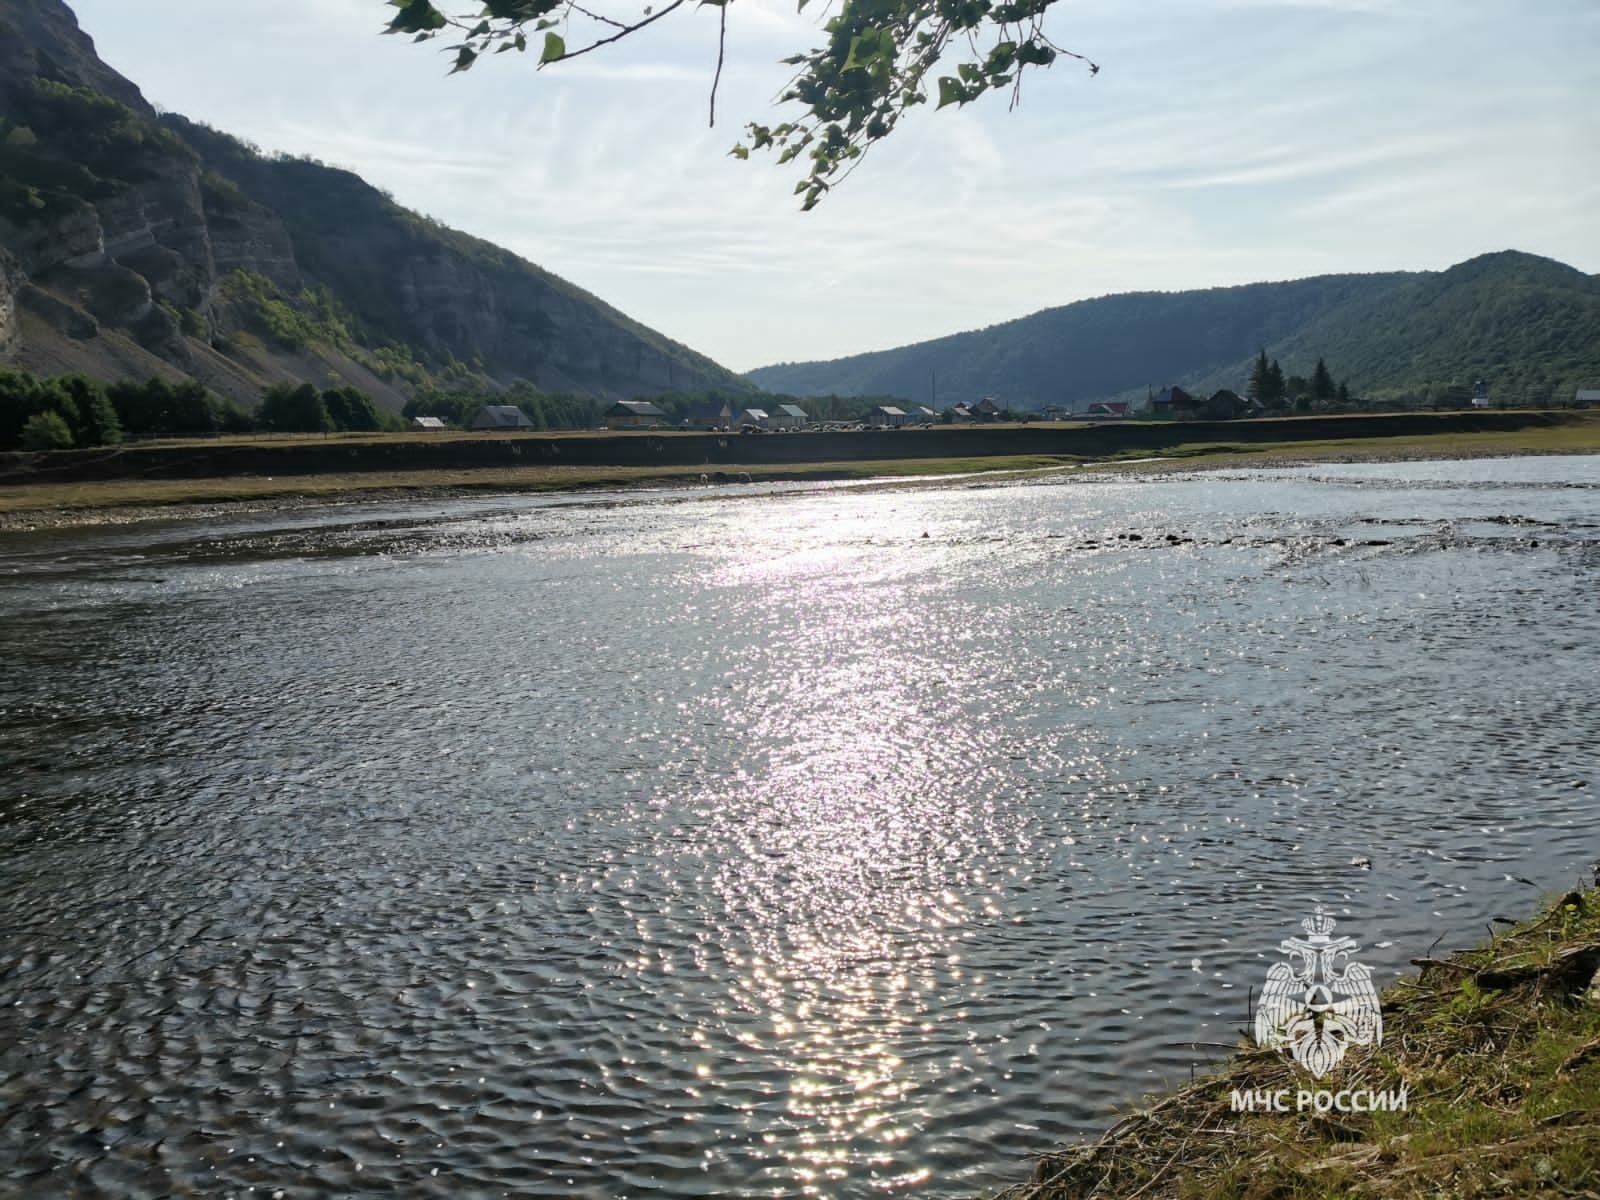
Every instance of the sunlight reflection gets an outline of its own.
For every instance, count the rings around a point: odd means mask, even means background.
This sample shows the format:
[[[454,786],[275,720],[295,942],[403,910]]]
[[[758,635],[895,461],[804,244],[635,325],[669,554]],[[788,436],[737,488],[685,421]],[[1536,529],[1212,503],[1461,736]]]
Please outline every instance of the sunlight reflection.
[[[962,677],[960,663],[977,661],[970,651],[952,652],[963,634],[920,606],[914,579],[892,576],[870,544],[871,522],[847,521],[814,545],[798,531],[783,554],[724,560],[719,581],[739,588],[741,606],[783,605],[788,612],[829,613],[827,620],[796,621],[756,671],[730,671],[726,718],[744,744],[763,751],[763,767],[705,805],[718,815],[705,836],[718,844],[712,886],[751,954],[727,985],[735,1010],[764,1016],[772,1063],[783,1071],[793,1136],[781,1142],[805,1190],[818,1194],[856,1168],[890,1169],[895,1145],[913,1134],[926,1110],[915,1093],[938,1085],[939,1071],[906,1058],[917,1053],[941,990],[960,977],[959,938],[974,914],[995,913],[994,886],[972,867],[985,847],[1017,835],[997,828],[994,799],[1010,780],[993,762],[994,733],[972,717],[969,700],[983,681]],[[859,523],[862,541],[847,535]]]

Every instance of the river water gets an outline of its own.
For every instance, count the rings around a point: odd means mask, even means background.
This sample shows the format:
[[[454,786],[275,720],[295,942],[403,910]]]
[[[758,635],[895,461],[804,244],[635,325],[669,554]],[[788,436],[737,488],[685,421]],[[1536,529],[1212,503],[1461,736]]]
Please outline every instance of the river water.
[[[1028,1155],[1106,1126],[1121,1106],[1214,1060],[1248,1022],[1248,996],[1314,901],[1326,904],[1384,985],[1430,948],[1474,942],[1493,916],[1525,917],[1545,892],[1584,881],[1599,852],[1600,456],[1000,483],[966,480],[911,488],[777,487],[353,507],[0,537],[0,1194],[38,1196],[969,1196],[1025,1179]]]

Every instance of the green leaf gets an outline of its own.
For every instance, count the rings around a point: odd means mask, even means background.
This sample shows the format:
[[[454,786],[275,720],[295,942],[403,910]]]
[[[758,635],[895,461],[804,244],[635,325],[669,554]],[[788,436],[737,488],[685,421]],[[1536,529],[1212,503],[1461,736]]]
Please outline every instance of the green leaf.
[[[450,72],[452,74],[464,71],[470,68],[477,57],[477,53],[468,46],[460,46],[457,51],[456,61]]]
[[[390,0],[391,5],[400,10],[384,32],[391,33],[430,33],[444,27],[446,23],[444,16],[427,0]]]
[[[1030,39],[1019,46],[1017,50],[1017,61],[1022,64],[1029,65],[1049,65],[1056,59],[1056,52],[1050,47],[1036,40]]]
[[[554,32],[546,32],[543,50],[540,60],[541,64],[548,63],[558,60],[566,54],[564,39]]]
[[[938,84],[939,99],[937,108],[941,109],[951,103],[964,104],[967,98],[965,86],[958,80],[949,76],[939,77]]]

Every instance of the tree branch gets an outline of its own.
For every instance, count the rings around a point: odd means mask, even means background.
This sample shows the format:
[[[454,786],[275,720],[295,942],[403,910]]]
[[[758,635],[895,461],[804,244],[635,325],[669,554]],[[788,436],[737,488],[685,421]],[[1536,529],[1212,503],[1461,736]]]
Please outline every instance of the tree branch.
[[[709,126],[714,128],[715,122],[716,97],[724,62],[726,31],[727,2],[720,5],[720,18],[717,62],[710,93],[709,108]]]
[[[568,7],[572,10],[599,23],[605,24],[618,29],[626,29],[625,24],[596,12],[591,11],[570,0],[568,0]]]
[[[620,25],[617,33],[598,40],[577,50],[565,52],[559,56],[540,63],[540,69],[553,63],[566,61],[589,53],[601,47],[615,42],[661,19],[686,4],[689,0],[673,0],[668,6],[632,25]]]

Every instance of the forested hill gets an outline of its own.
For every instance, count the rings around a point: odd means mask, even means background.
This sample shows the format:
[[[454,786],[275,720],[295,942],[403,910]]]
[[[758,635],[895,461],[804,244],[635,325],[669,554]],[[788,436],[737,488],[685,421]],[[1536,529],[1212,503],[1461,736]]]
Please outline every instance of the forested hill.
[[[714,362],[632,320],[592,295],[508,252],[412,213],[353,174],[308,160],[265,156],[239,141],[176,116],[158,117],[136,86],[104,64],[61,0],[0,0],[0,362],[45,374],[77,370],[105,378],[150,375],[193,378],[238,402],[254,403],[268,384],[297,380],[354,385],[394,409],[421,383],[491,388],[522,379],[542,389],[618,397],[746,384]]]
[[[1559,398],[1579,386],[1600,387],[1600,280],[1548,259],[1508,250],[1475,258],[1443,272],[1321,276],[1297,281],[1172,293],[1133,293],[1078,302],[991,327],[919,344],[826,362],[780,364],[751,371],[747,377],[763,388],[796,394],[890,394],[925,401],[935,376],[940,405],[987,395],[1019,410],[1144,396],[1174,383],[1201,394],[1222,387],[1243,391],[1252,358],[1264,347],[1290,373],[1308,374],[1320,357],[1361,396],[1426,398],[1430,391],[1485,379],[1495,394],[1517,400]]]

